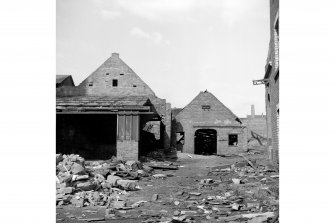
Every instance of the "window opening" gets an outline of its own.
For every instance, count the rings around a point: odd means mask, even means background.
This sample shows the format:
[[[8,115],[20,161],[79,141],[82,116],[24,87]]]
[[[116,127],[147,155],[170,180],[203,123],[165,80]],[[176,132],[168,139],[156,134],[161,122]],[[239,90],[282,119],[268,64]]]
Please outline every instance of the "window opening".
[[[229,134],[228,143],[229,146],[237,146],[238,144],[238,135],[236,134]]]
[[[112,86],[114,87],[118,86],[118,80],[117,79],[113,79]]]

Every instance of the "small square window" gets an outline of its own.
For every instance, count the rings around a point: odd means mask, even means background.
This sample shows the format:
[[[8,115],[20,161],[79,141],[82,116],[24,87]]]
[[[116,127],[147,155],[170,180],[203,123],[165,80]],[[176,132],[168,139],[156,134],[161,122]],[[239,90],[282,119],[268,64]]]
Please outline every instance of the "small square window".
[[[121,76],[125,74],[121,73],[120,73]]]
[[[106,73],[106,75],[109,75],[109,73]]]
[[[135,85],[133,85],[133,87],[138,87]]]
[[[93,82],[89,82],[88,84],[89,86],[93,86]]]
[[[238,144],[238,135],[236,134],[229,134],[228,137],[228,145],[231,146],[237,146]]]
[[[113,79],[112,86],[114,87],[118,86],[118,80],[117,79]]]

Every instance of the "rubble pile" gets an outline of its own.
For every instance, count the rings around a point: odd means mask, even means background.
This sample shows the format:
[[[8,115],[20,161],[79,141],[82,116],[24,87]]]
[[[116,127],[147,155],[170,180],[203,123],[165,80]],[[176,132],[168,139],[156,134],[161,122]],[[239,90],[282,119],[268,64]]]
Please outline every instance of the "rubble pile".
[[[78,207],[91,206],[110,206],[110,204],[119,199],[120,195],[126,195],[129,191],[133,191],[141,189],[138,184],[138,181],[142,178],[151,176],[153,172],[153,169],[137,161],[122,161],[113,159],[107,161],[85,162],[84,158],[74,154],[68,155],[56,154],[56,202],[57,206],[68,205],[73,205]]]

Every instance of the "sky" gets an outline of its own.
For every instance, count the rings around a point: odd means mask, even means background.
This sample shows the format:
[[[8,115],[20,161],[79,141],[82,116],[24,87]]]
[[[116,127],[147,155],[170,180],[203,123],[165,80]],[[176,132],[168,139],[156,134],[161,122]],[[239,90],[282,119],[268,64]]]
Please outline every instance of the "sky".
[[[201,91],[207,90],[212,93],[224,104],[240,117],[244,117],[250,113],[250,107],[254,103],[256,114],[265,114],[265,93],[264,85],[253,85],[251,80],[262,79],[264,75],[270,37],[269,10],[269,0],[263,0],[92,0],[56,0],[56,7],[56,69],[57,74],[71,74],[77,86],[96,69],[114,52],[119,53],[121,59],[135,71],[150,87],[158,97],[166,99],[174,107],[184,108]]]

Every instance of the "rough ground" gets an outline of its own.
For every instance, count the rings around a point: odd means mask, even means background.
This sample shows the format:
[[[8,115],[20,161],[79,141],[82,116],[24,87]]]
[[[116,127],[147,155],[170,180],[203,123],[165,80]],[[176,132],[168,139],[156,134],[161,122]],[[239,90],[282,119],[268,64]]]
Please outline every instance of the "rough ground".
[[[243,219],[228,219],[224,220],[225,217],[240,214],[266,212],[272,212],[276,214],[278,210],[278,178],[271,178],[270,175],[277,175],[279,172],[265,172],[258,176],[250,178],[246,176],[254,173],[246,173],[241,175],[237,172],[232,171],[210,172],[211,168],[225,165],[229,165],[245,161],[241,156],[233,157],[205,156],[190,154],[178,153],[178,158],[174,163],[179,165],[179,169],[166,171],[160,170],[155,170],[155,173],[162,173],[166,175],[172,175],[164,179],[157,179],[145,178],[138,183],[142,189],[137,191],[130,191],[122,198],[131,204],[138,201],[147,201],[140,206],[129,210],[116,210],[114,213],[116,219],[106,219],[100,222],[141,222],[147,220],[154,223],[157,218],[157,222],[163,222],[165,217],[169,223],[173,216],[192,216],[193,222],[264,222],[261,220],[255,221]],[[97,206],[80,208],[71,206],[56,207],[56,216],[57,222],[86,222],[77,218],[105,218],[106,207],[101,207]],[[231,210],[230,205],[218,204],[214,202],[208,203],[208,196],[223,196],[227,192],[232,192],[238,200],[240,195],[244,200],[238,211]],[[249,160],[253,160],[255,165],[266,166],[266,159],[265,155],[260,154],[256,155],[244,155]],[[242,209],[246,203],[258,203],[261,207],[247,210]],[[244,184],[233,184],[232,178],[244,179]],[[215,183],[204,185],[200,181],[204,179],[213,179]],[[273,189],[265,193],[260,188],[265,185]],[[152,198],[154,194],[158,194],[158,199],[152,202]],[[185,214],[176,212],[177,211],[194,211]],[[190,195],[189,192],[197,192],[201,195]],[[203,209],[198,207],[203,205]],[[270,222],[271,218],[265,222]],[[252,196],[246,196],[248,194]]]

